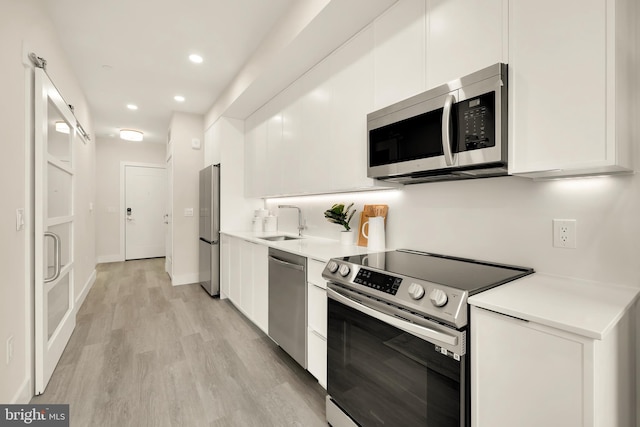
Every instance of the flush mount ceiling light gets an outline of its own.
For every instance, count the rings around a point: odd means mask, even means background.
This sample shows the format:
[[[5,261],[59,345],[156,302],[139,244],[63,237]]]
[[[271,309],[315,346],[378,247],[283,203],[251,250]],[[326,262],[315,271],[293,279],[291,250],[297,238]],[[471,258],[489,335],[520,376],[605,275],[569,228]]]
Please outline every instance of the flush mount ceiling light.
[[[143,140],[143,133],[140,131],[127,129],[124,129],[120,130],[120,138],[124,140],[129,141],[138,142]]]
[[[175,97],[174,95],[174,100],[178,102],[183,102],[185,101],[185,97],[180,95],[176,95]]]
[[[189,60],[194,63],[199,64],[203,62],[203,58],[199,55],[195,54],[191,54],[190,56],[189,54]]]
[[[70,133],[70,128],[68,124],[66,122],[62,121],[58,121],[56,122],[55,123],[55,129],[56,131],[61,133],[68,134]]]
[[[138,106],[134,104],[127,104],[127,108],[131,110],[138,110]]]

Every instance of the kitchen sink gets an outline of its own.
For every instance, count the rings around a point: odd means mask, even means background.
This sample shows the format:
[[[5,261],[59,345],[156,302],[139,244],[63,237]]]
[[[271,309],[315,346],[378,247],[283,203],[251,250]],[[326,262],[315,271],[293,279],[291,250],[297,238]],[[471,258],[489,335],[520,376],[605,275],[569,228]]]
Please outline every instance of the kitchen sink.
[[[283,235],[275,235],[277,236],[261,237],[257,237],[264,240],[275,241],[276,241],[297,240],[302,238],[303,237],[298,237]]]

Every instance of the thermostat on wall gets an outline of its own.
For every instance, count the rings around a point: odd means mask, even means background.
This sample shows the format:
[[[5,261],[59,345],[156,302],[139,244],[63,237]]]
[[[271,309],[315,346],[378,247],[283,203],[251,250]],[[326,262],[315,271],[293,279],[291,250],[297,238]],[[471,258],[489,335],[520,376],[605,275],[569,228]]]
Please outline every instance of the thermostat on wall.
[[[201,143],[199,139],[195,138],[191,140],[192,149],[200,149],[201,147]]]

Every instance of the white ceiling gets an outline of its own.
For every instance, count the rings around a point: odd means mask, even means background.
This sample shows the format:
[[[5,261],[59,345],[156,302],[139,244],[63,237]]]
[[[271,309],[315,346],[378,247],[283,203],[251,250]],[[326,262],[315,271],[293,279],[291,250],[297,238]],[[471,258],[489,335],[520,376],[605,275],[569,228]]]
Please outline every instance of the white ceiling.
[[[145,141],[165,143],[171,111],[205,114],[284,13],[293,5],[295,0],[41,0],[46,7],[89,104],[93,121],[93,136],[99,138],[115,136],[122,127],[144,131]],[[189,62],[188,55],[196,52],[205,59],[200,65]],[[172,98],[179,94],[186,98],[185,103],[178,103]],[[131,103],[140,107],[137,111],[128,110],[126,106]]]

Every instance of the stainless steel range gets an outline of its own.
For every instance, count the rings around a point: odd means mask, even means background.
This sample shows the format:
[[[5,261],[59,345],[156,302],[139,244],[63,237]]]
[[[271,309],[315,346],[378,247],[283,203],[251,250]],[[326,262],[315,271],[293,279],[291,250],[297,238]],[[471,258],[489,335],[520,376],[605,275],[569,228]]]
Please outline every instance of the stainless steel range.
[[[532,273],[533,269],[408,250],[399,250],[331,259],[326,266],[322,276],[328,280],[328,329],[327,422],[334,427],[351,426],[377,426],[470,427],[469,411],[470,397],[469,344],[466,339],[470,328],[467,297]]]

